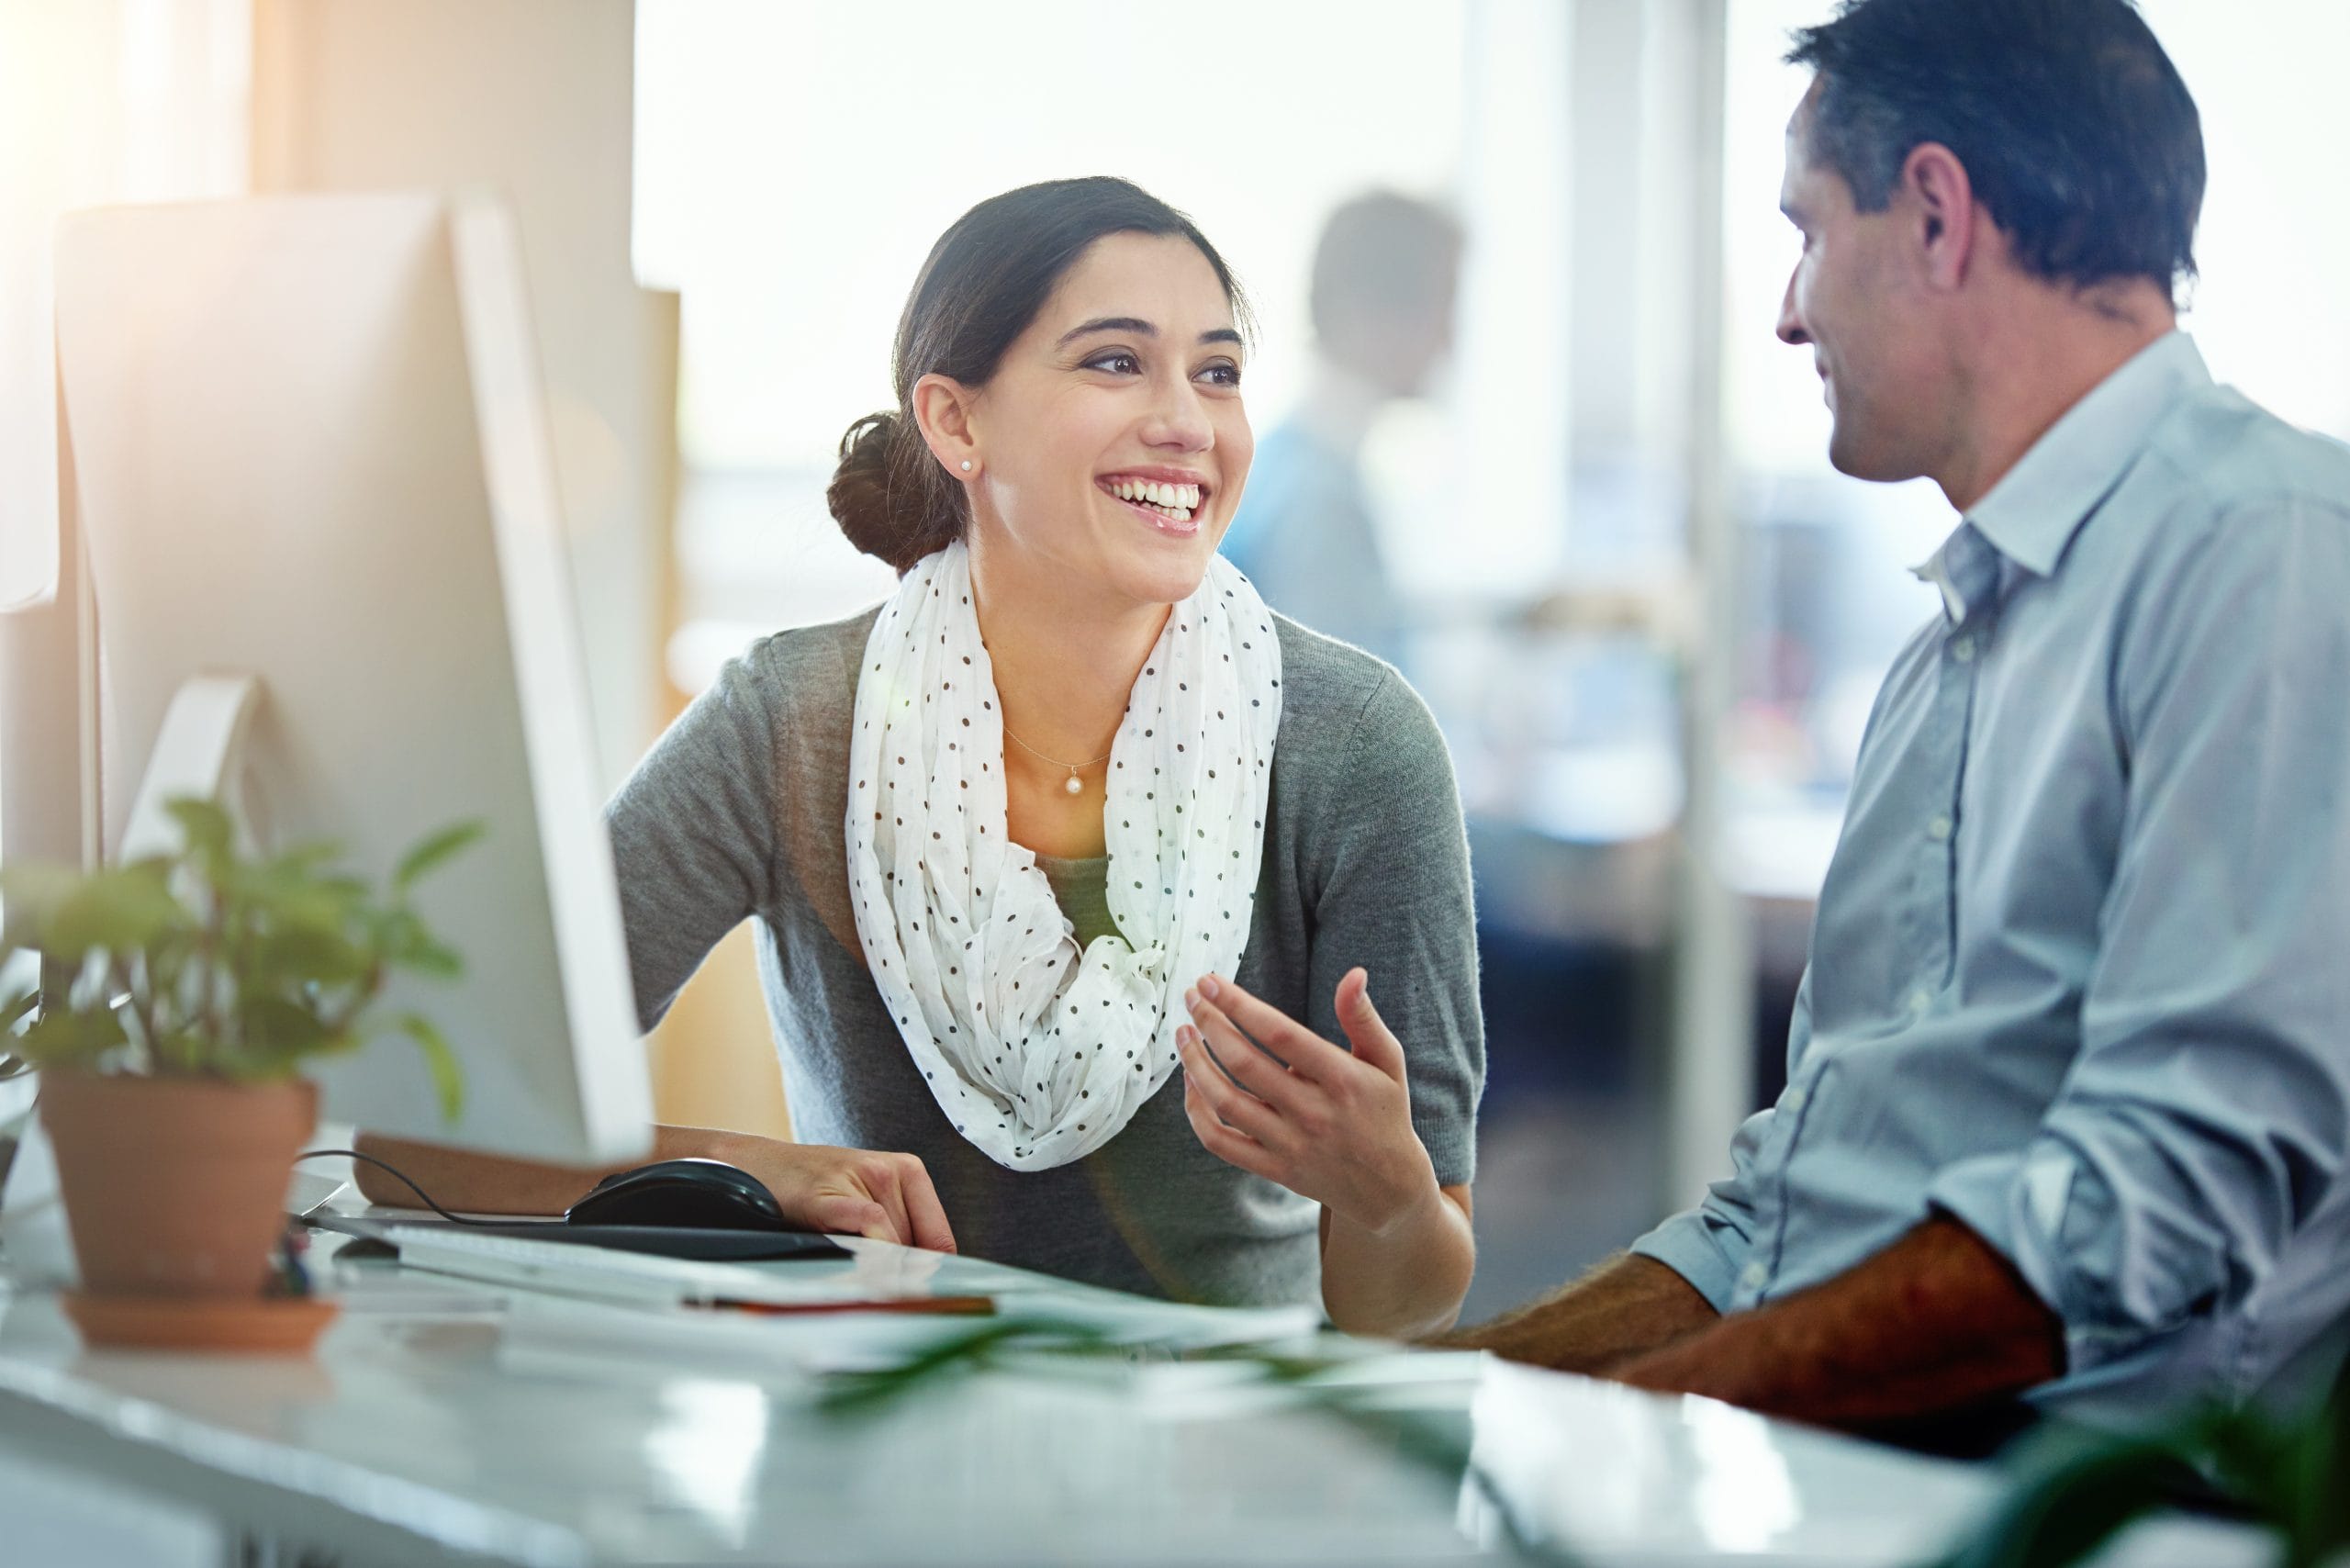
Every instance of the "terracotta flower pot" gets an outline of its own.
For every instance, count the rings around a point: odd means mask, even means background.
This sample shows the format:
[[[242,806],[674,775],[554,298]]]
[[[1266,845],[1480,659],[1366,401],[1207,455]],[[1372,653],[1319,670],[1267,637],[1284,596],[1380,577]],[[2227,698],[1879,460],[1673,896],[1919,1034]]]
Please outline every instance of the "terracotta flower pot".
[[[52,1070],[43,1076],[39,1109],[55,1148],[60,1184],[84,1291],[111,1296],[149,1295],[228,1299],[257,1299],[265,1289],[281,1229],[291,1163],[315,1127],[317,1094],[308,1081],[242,1084],[212,1080],[106,1076]]]

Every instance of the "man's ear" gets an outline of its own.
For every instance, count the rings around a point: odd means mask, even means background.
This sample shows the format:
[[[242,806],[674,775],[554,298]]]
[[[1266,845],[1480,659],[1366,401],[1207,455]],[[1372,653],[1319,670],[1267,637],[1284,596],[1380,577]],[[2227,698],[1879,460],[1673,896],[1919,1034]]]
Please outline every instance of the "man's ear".
[[[1902,166],[1901,184],[1914,220],[1912,239],[1922,274],[1930,287],[1952,290],[1962,285],[1975,259],[1983,216],[1975,202],[1967,171],[1955,154],[1941,143],[1923,142],[1910,151]]]
[[[973,425],[974,394],[954,378],[934,373],[920,377],[913,389],[911,402],[918,428],[935,459],[957,480],[975,476],[979,466],[977,434]]]

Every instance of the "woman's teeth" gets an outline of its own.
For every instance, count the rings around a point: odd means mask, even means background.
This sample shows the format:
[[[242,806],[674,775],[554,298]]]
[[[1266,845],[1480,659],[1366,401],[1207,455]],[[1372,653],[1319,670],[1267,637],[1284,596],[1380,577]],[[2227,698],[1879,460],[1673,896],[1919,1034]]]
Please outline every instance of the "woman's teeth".
[[[1107,488],[1118,498],[1148,507],[1179,522],[1189,521],[1201,498],[1201,487],[1136,480],[1122,480],[1112,483]]]

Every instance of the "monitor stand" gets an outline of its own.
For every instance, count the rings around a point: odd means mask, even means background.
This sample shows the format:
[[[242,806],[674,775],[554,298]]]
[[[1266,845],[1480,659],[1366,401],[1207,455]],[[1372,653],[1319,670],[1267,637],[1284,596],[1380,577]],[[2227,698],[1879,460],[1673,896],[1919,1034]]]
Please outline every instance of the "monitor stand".
[[[265,842],[265,824],[256,820],[243,765],[245,742],[263,699],[262,682],[246,674],[213,674],[190,677],[175,694],[162,724],[114,858],[119,864],[178,851],[184,837],[166,808],[170,801],[188,796],[220,802],[237,822],[239,835],[248,848]],[[232,788],[238,798],[232,802],[227,798]]]

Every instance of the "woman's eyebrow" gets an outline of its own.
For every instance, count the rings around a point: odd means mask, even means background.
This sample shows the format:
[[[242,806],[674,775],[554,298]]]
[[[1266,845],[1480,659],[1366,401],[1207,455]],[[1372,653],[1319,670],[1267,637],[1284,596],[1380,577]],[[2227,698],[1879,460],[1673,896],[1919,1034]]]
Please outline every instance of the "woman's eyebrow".
[[[1158,328],[1148,320],[1131,317],[1106,317],[1090,319],[1064,333],[1057,342],[1057,347],[1064,346],[1085,335],[1107,331],[1116,331],[1151,338],[1158,337]],[[1243,340],[1237,330],[1230,327],[1205,330],[1200,336],[1200,342],[1225,342],[1240,343]]]
[[[1125,317],[1104,317],[1085,321],[1062,335],[1056,346],[1065,346],[1076,339],[1091,334],[1106,331],[1118,331],[1154,338],[1158,335],[1158,330],[1152,323],[1137,318]]]

